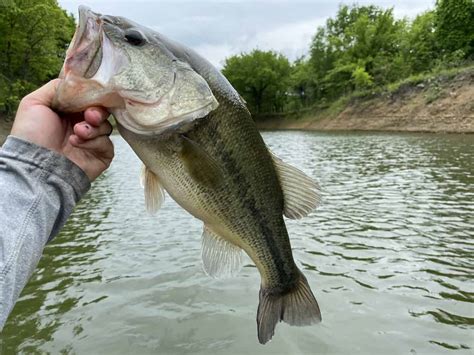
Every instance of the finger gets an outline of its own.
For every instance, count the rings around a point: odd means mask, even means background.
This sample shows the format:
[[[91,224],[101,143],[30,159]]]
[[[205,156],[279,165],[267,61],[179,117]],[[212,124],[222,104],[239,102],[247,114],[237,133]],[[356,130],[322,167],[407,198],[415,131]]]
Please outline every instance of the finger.
[[[82,112],[78,112],[74,113],[63,114],[62,117],[62,118],[70,123],[72,127],[79,123],[83,122],[84,120],[84,113]]]
[[[77,147],[84,143],[86,141],[80,138],[76,135],[73,134],[69,136],[69,140],[70,144],[76,147]]]
[[[99,127],[102,123],[106,121],[110,114],[105,108],[101,107],[89,107],[84,113],[84,117],[85,121],[93,126]]]
[[[76,136],[71,136],[69,142],[74,146],[88,151],[96,156],[99,156],[108,159],[112,159],[114,156],[114,147],[112,142],[108,136],[101,135],[96,138],[90,140],[84,141]]]
[[[51,106],[53,100],[59,85],[63,81],[60,79],[55,79],[50,81],[46,84],[24,97],[22,101],[23,105],[28,105],[26,106],[35,105],[43,105],[49,107]]]
[[[110,135],[113,129],[110,123],[106,121],[97,127],[93,126],[85,121],[82,121],[74,126],[73,130],[75,135],[77,135],[80,139],[84,140],[90,140],[100,136],[106,135]]]

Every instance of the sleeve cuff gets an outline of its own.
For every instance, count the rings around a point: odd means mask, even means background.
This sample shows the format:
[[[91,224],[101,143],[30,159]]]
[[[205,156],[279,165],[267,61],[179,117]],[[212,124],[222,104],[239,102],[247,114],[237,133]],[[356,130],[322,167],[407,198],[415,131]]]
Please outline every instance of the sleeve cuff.
[[[57,176],[71,186],[79,199],[89,190],[91,184],[86,174],[80,167],[64,156],[52,150],[45,148],[11,135],[10,134],[1,148],[3,154],[14,159],[36,166],[41,169]]]

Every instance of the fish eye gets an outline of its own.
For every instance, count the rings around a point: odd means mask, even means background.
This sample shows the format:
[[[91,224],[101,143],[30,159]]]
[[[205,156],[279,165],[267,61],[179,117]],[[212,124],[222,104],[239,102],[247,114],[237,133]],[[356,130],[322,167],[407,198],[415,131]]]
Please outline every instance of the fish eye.
[[[145,43],[145,39],[143,35],[138,31],[133,29],[128,29],[127,31],[126,29],[125,35],[124,35],[127,42],[134,46],[139,46],[144,44]]]

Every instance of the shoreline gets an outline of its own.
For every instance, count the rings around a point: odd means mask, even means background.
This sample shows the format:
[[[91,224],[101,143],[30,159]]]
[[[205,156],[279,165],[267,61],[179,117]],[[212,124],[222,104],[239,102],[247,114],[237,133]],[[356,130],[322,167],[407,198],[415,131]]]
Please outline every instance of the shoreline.
[[[368,117],[359,117],[353,116],[349,118],[333,118],[329,117],[315,120],[307,119],[288,119],[268,120],[256,122],[256,125],[259,130],[290,130],[313,131],[319,131],[324,132],[329,131],[352,132],[376,132],[409,133],[442,134],[474,134],[474,117],[450,118],[448,123],[445,117],[432,117],[420,119],[415,118],[410,119],[411,123],[406,124],[407,118],[391,117],[378,118]],[[420,121],[425,121],[430,120],[430,125],[420,124]],[[367,124],[367,121],[376,122]]]
[[[402,125],[408,119],[405,117],[389,117],[381,118],[353,116],[349,118],[345,117],[330,117],[311,119],[312,118],[296,119],[268,119],[264,121],[257,121],[256,125],[259,131],[273,131],[277,130],[327,132],[366,132],[389,133],[409,133],[432,134],[465,134],[469,135],[474,134],[474,116],[470,116],[461,118],[449,117],[427,117],[410,119],[411,123],[406,125]],[[7,122],[0,120],[0,147],[4,143],[11,129],[13,122]],[[431,121],[431,126],[413,124],[416,122],[424,121],[425,124],[427,120]],[[366,124],[370,120],[373,124]]]

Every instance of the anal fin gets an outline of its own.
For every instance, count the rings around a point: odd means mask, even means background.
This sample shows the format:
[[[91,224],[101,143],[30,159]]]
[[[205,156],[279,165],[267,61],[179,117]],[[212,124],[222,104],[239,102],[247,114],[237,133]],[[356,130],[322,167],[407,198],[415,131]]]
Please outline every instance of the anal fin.
[[[204,271],[210,276],[215,278],[232,276],[238,273],[242,266],[242,250],[241,248],[222,238],[205,225],[202,236],[202,258]]]
[[[150,213],[156,213],[163,203],[165,198],[164,190],[162,186],[159,181],[158,177],[149,169],[143,164],[142,170],[141,179],[141,184],[144,189],[145,202],[146,210]]]

